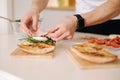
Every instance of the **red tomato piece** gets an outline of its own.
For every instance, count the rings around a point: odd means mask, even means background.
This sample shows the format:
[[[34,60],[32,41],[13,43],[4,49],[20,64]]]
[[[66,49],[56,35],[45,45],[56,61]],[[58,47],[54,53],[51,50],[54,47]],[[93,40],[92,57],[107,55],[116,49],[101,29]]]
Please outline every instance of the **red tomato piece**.
[[[105,40],[105,45],[107,46],[111,46],[111,40],[109,39],[110,40]]]
[[[91,39],[87,41],[90,43],[94,43],[95,41],[95,39]]]
[[[120,44],[120,43],[119,39],[115,39],[114,42],[116,42],[118,44]]]
[[[112,47],[117,48],[119,48],[120,46],[120,45],[113,41],[110,43]]]
[[[105,41],[102,39],[95,39],[96,44],[101,44],[99,45],[105,44]]]

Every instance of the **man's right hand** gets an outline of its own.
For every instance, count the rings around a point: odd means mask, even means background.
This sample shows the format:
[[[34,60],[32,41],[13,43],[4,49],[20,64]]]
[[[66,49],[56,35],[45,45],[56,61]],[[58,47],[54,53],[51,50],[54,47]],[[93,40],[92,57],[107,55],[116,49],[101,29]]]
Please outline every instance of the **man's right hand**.
[[[33,9],[31,9],[21,20],[20,30],[24,33],[30,36],[32,36],[33,33],[37,31],[38,27],[39,13],[37,10]]]

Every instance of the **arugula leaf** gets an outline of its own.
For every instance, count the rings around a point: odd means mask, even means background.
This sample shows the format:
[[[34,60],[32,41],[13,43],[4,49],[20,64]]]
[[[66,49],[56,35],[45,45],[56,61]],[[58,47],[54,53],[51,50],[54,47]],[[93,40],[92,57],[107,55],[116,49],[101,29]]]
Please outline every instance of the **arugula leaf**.
[[[28,36],[29,37],[25,38],[25,40],[31,43],[42,43],[51,44],[55,44],[55,41],[48,37],[46,38],[49,38],[45,41],[39,40],[37,40],[32,37]]]

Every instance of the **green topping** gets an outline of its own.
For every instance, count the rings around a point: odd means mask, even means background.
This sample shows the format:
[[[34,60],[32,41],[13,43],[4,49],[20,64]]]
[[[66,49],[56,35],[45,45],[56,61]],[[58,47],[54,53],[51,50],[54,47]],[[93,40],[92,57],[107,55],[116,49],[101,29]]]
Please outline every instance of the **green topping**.
[[[29,37],[25,38],[25,40],[31,43],[42,43],[51,44],[55,44],[55,41],[48,37],[47,36],[47,40],[45,41],[41,40],[37,40],[32,37],[28,36]]]

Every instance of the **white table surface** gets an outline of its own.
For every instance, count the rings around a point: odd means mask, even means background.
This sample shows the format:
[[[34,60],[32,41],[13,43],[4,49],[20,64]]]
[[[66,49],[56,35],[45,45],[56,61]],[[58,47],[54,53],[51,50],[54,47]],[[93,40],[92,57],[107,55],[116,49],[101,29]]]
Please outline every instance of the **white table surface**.
[[[45,58],[14,58],[10,56],[11,52],[17,47],[17,41],[15,35],[0,35],[0,70],[2,70],[6,72],[10,73],[21,78],[25,80],[120,80],[120,68],[114,69],[116,68],[108,69],[96,69],[84,70],[80,69],[77,65],[73,64],[72,60],[66,55],[65,48],[69,46],[74,43],[68,41],[64,41],[57,43],[57,49],[56,47],[55,57],[53,59]],[[120,54],[120,51],[117,51],[115,52]]]

